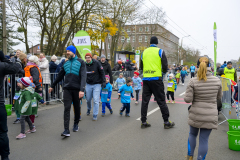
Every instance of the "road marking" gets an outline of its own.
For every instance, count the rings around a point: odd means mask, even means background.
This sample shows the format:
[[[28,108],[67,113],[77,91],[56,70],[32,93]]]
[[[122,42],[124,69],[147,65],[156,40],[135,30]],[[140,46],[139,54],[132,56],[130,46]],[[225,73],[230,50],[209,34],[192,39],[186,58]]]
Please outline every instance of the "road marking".
[[[184,92],[179,95],[180,96],[182,96],[186,93]]]
[[[158,106],[157,108],[156,108],[151,111],[147,113],[147,117],[148,116],[160,109]],[[135,120],[140,120],[142,118],[140,117],[137,119]]]

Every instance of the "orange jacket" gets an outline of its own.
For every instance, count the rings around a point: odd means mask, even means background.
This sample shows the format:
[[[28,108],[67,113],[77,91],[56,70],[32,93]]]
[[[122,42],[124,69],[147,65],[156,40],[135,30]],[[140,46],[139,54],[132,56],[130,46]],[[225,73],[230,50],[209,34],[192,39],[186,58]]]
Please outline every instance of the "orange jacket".
[[[37,66],[33,65],[28,65],[30,66],[26,66],[24,69],[25,73],[25,77],[30,77],[31,76],[30,69],[34,67],[36,67],[38,69],[39,73],[39,81],[42,87],[42,76],[40,70]],[[33,83],[33,80],[32,81]]]

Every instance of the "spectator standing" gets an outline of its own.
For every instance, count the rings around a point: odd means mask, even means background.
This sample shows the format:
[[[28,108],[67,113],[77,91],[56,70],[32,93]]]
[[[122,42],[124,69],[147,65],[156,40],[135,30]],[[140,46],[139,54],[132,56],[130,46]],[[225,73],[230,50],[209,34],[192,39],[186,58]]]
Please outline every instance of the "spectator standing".
[[[55,62],[56,62],[57,58],[54,54],[51,58],[51,62],[49,64],[50,77],[51,79],[51,84],[53,84],[55,73],[56,70],[58,66]],[[56,88],[55,90],[54,88],[53,93],[51,93],[51,94],[52,99],[57,92]]]
[[[99,99],[101,88],[101,84],[103,89],[104,88],[106,87],[106,83],[105,76],[103,68],[100,63],[100,62],[94,59],[92,59],[92,57],[91,53],[87,53],[85,56],[86,62],[87,78],[86,91],[87,109],[88,107],[87,114],[88,115],[90,115],[90,113],[92,106],[92,97],[93,99],[93,104],[94,102],[93,111],[93,121],[96,121],[97,119],[98,114],[99,110]]]
[[[9,160],[8,155],[9,157],[10,152],[9,151],[9,141],[7,133],[8,132],[7,121],[7,114],[5,106],[5,102],[4,93],[3,83],[5,75],[10,74],[16,74],[20,71],[19,70],[21,67],[20,63],[14,63],[5,58],[3,53],[4,52],[0,51],[0,123],[0,155],[2,160]]]
[[[106,59],[105,55],[102,55],[101,58],[101,64],[103,68],[105,75],[109,75],[110,77],[110,84],[113,84],[112,72],[111,67],[107,60]]]
[[[39,61],[39,68],[43,77],[43,82],[45,89],[45,95],[46,97],[45,102],[46,100],[48,105],[49,103],[49,97],[48,88],[50,84],[49,68],[49,61],[45,58],[45,54],[43,53],[42,53],[38,56],[40,56]],[[44,94],[42,97],[44,98]]]
[[[197,77],[190,79],[189,83],[187,87],[184,99],[185,103],[193,103],[189,109],[189,114],[188,123],[190,127],[188,142],[188,153],[187,160],[193,160],[194,152],[196,145],[196,139],[199,132],[199,143],[198,154],[197,159],[200,160],[205,159],[207,154],[208,148],[208,140],[212,129],[217,129],[218,125],[218,118],[217,101],[222,99],[222,84],[219,78],[212,75],[211,70],[209,66],[209,61],[207,57],[203,57],[199,59],[200,64],[197,73]]]
[[[25,77],[29,77],[32,76],[32,81],[35,85],[35,92],[36,92],[40,95],[42,96],[42,76],[40,70],[38,66],[39,62],[39,60],[37,56],[34,55],[30,57],[29,58],[27,65],[24,69],[25,73]],[[31,115],[29,116],[33,124],[34,124],[35,119],[35,115]]]

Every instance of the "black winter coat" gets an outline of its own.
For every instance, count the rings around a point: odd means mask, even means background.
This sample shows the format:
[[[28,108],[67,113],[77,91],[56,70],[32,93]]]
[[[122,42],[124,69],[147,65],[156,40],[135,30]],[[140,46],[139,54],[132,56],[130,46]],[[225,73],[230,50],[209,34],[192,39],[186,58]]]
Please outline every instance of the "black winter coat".
[[[10,74],[16,74],[20,71],[19,70],[21,67],[19,63],[14,63],[6,59],[5,59],[1,61],[0,62],[0,103],[4,103],[5,102],[4,98],[5,100],[4,95],[4,91],[3,84],[5,75]]]
[[[92,63],[90,64],[86,64],[87,76],[87,84],[92,84],[90,85],[97,84],[102,84],[106,82],[105,78],[105,74],[103,68],[100,63],[100,62],[94,59],[92,59]]]
[[[56,70],[58,66],[55,62],[51,61],[49,64],[49,72],[51,73],[55,73]]]
[[[107,60],[103,63],[101,61],[101,64],[103,68],[105,75],[109,75],[110,77],[110,83],[112,84],[113,83],[112,72],[111,67]]]

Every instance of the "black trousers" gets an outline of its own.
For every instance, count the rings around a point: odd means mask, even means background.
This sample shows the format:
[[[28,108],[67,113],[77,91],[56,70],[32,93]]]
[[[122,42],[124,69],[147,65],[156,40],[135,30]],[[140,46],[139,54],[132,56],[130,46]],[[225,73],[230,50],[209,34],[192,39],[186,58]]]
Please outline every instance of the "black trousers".
[[[140,90],[135,90],[136,94],[136,101],[140,100],[139,99],[139,94]]]
[[[8,132],[7,121],[7,115],[4,103],[0,103],[0,153],[1,159],[7,158],[10,153],[9,150],[9,141],[7,133]]]
[[[45,88],[46,99],[44,100],[47,101],[48,103],[50,96],[49,98],[48,87],[49,84],[44,84]],[[44,99],[44,95],[42,96],[43,98]]]
[[[168,106],[166,105],[164,89],[164,85],[162,81],[162,78],[159,79],[161,80],[153,81],[143,81],[143,87],[142,98],[141,115],[141,120],[143,123],[146,122],[147,118],[148,105],[151,98],[152,93],[153,94],[160,108],[164,122],[167,122],[169,117],[169,113]]]
[[[191,72],[191,78],[195,76],[195,73],[193,72]]]
[[[166,93],[168,101],[169,99],[169,94],[174,102],[174,92],[168,91],[167,90],[167,95]]]
[[[80,113],[80,103],[79,94],[79,90],[66,90],[65,88],[64,93],[64,128],[68,130],[69,130],[70,115],[71,105],[73,103],[75,113],[74,124],[78,124],[79,123]]]

